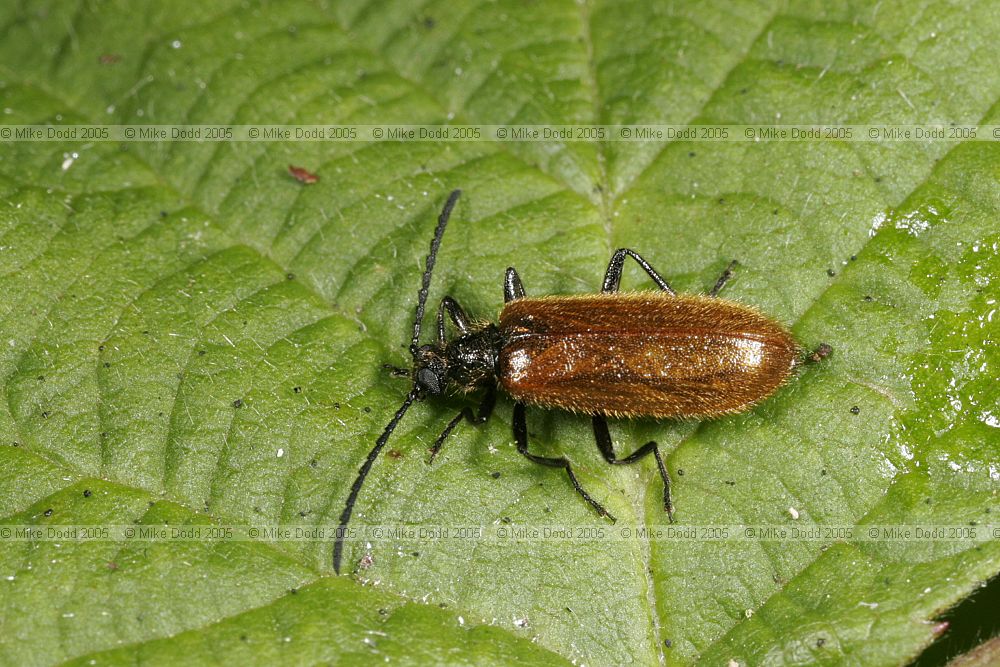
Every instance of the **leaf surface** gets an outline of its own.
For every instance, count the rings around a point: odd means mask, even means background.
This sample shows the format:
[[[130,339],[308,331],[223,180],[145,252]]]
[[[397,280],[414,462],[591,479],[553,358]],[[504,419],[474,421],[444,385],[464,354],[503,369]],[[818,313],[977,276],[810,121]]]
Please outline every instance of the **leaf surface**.
[[[682,291],[705,291],[733,257],[741,264],[725,295],[775,315],[809,348],[826,341],[836,352],[750,413],[707,423],[613,423],[619,453],[655,437],[668,454],[679,525],[792,524],[796,525],[987,524],[998,509],[996,284],[1000,276],[1000,151],[995,141],[926,142],[147,143],[5,142],[0,157],[0,392],[0,524],[333,525],[360,463],[406,392],[380,365],[403,364],[420,271],[438,208],[452,187],[465,191],[440,252],[431,301],[450,293],[472,313],[489,318],[501,308],[503,270],[516,265],[530,294],[594,292],[613,249],[633,246]],[[4,123],[747,123],[1000,123],[997,16],[989,3],[782,3],[728,1],[661,7],[642,2],[505,4],[370,2],[261,4],[176,2],[126,6],[49,2],[0,9],[0,107]],[[360,662],[378,657],[407,663],[686,664],[906,663],[940,632],[932,619],[1000,570],[998,543],[822,540],[428,541],[415,547],[348,542],[349,570],[367,553],[373,562],[356,577],[333,577],[328,542],[6,542],[0,548],[0,661],[19,664],[164,662]],[[461,399],[413,407],[363,489],[356,518],[369,524],[602,526],[558,472],[531,466],[513,449],[507,401],[484,428],[459,427],[431,469],[423,454]],[[611,469],[601,460],[585,418],[529,411],[533,452],[571,457],[583,484],[631,529],[665,524],[653,463]],[[306,188],[287,175],[288,164],[307,166],[320,180]],[[646,288],[641,272],[629,265],[623,284]]]

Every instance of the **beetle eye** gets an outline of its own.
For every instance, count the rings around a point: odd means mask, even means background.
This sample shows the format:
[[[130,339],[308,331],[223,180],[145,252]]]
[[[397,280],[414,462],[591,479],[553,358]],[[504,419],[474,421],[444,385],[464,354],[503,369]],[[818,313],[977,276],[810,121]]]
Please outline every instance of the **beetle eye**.
[[[439,394],[442,390],[441,383],[437,374],[429,368],[422,368],[417,373],[417,384],[431,394]]]

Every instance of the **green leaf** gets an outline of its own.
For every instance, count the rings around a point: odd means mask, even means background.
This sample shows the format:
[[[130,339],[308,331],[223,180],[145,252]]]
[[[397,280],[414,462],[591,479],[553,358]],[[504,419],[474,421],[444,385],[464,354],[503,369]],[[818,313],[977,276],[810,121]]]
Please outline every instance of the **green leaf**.
[[[999,509],[996,309],[1000,271],[1000,148],[995,141],[928,142],[439,142],[314,143],[7,141],[0,152],[0,525],[334,525],[360,463],[407,391],[380,364],[402,364],[424,255],[442,199],[452,187],[465,191],[441,250],[431,300],[449,293],[482,318],[500,310],[503,269],[516,265],[530,294],[594,292],[613,248],[634,247],[684,291],[704,291],[733,257],[741,266],[725,294],[786,321],[806,347],[828,341],[835,353],[747,414],[705,423],[613,423],[615,444],[623,453],[654,437],[669,455],[679,526],[749,524],[829,525],[940,524],[986,527]],[[659,5],[639,2],[435,3],[34,3],[0,8],[0,109],[4,123],[549,123],[1000,123],[997,16],[992,4],[729,2]],[[311,662],[678,664],[907,663],[942,630],[933,619],[1000,571],[999,542],[830,539],[786,541],[665,540],[575,541],[424,540],[412,549],[387,542],[347,542],[347,577],[334,577],[328,541],[0,541],[0,663]],[[423,453],[463,401],[451,399],[413,407],[362,490],[355,521],[369,524],[606,526],[579,500],[562,473],[530,465],[512,447],[509,401],[484,428],[460,425],[430,469]],[[533,450],[570,456],[584,485],[630,529],[665,524],[653,462],[610,469],[595,448],[585,418],[529,412]],[[321,179],[307,188],[287,176],[287,165],[305,165]],[[628,267],[625,284],[645,287],[640,270]]]

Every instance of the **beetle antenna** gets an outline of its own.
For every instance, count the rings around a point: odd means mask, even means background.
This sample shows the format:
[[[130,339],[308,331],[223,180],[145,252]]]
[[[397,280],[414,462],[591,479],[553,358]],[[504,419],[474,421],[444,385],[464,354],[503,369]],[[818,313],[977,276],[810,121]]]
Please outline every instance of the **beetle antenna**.
[[[427,300],[432,273],[445,228],[455,205],[461,193],[460,188],[451,192],[439,216],[437,225],[427,258],[424,272],[422,278],[422,284],[418,296],[418,301],[410,348],[411,354],[415,356],[417,351],[422,320],[424,316],[426,300]]]
[[[333,563],[335,572],[339,575],[346,530],[361,488],[371,468],[388,439],[402,418],[417,396],[417,390],[415,386],[409,393],[401,406],[387,425],[359,470],[358,475],[352,486],[343,511],[340,517],[334,546]]]

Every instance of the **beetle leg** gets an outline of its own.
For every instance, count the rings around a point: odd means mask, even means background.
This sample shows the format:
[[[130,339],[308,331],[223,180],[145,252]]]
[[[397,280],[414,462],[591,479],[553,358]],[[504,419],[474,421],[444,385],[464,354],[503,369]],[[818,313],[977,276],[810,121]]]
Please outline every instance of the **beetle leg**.
[[[676,295],[675,291],[658,273],[652,266],[638,254],[631,249],[624,248],[616,250],[609,263],[604,280],[602,291],[606,293],[619,291],[624,262],[626,256],[632,257],[657,285],[663,291]]]
[[[733,269],[738,265],[738,261],[734,259],[730,263],[719,278],[708,295],[713,297],[717,296],[723,287],[733,275]]]
[[[671,480],[656,442],[651,440],[626,458],[618,459],[615,454],[606,419],[602,416],[596,414],[592,419],[595,438],[599,449],[608,463],[614,465],[626,465],[634,463],[652,453],[656,461],[663,484],[664,489],[663,494],[664,508],[671,523],[673,523],[673,506],[670,493],[671,487]]]
[[[520,278],[516,271],[513,267],[508,267],[505,274],[504,285],[504,301],[509,302],[515,299],[525,297],[525,291]]]
[[[457,301],[446,295],[440,302],[437,315],[437,324],[438,340],[443,346],[446,342],[444,314],[446,311],[452,321],[461,334],[466,334],[470,326],[470,322],[468,317]]]
[[[582,487],[572,470],[570,462],[564,457],[545,457],[532,454],[528,451],[528,438],[524,404],[516,403],[514,407],[513,420],[513,430],[518,451],[532,462],[550,467],[564,468],[575,489],[591,507],[595,509],[600,515],[609,519],[612,523],[616,522],[615,517],[608,512],[604,507],[590,496]]]
[[[428,461],[428,466],[433,462],[443,445],[444,440],[448,437],[460,421],[464,418],[472,425],[480,425],[486,422],[492,414],[496,400],[496,388],[492,385],[488,388],[476,414],[467,406],[448,423],[442,433],[435,441],[430,449],[430,455]]]

